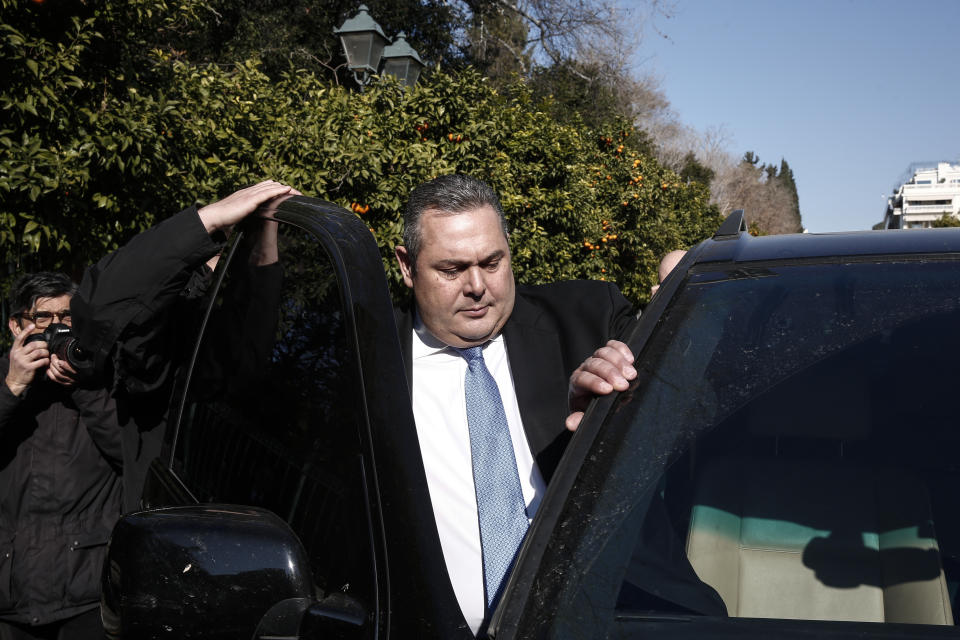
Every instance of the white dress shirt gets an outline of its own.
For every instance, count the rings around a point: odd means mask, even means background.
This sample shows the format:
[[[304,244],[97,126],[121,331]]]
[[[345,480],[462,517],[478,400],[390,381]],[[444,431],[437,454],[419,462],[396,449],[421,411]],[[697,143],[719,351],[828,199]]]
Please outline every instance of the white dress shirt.
[[[444,344],[427,331],[418,315],[415,319],[412,346],[412,401],[419,442],[433,509],[447,568],[455,594],[468,624],[476,635],[484,618],[485,602],[482,556],[464,387],[467,362],[455,349]],[[524,433],[505,344],[501,334],[483,346],[484,361],[499,388],[510,431],[528,518],[533,518],[545,491],[545,484],[535,462]]]

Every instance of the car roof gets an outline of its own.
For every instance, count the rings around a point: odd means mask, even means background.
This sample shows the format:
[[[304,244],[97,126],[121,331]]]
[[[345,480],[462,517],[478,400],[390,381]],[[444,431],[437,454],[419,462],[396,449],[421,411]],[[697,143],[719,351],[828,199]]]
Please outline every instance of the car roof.
[[[713,237],[697,246],[693,263],[774,261],[837,257],[916,255],[960,254],[960,228],[913,229],[905,230],[886,230],[815,234],[807,233],[753,237],[747,231],[740,212],[734,212]],[[739,220],[733,218],[739,215]]]

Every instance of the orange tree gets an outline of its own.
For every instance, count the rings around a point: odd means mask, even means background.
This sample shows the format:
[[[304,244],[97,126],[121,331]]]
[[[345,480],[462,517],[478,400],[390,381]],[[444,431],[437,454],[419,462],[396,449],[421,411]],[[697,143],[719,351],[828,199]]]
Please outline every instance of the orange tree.
[[[5,294],[13,273],[24,270],[63,269],[78,277],[84,264],[151,223],[163,196],[152,191],[147,180],[157,169],[150,164],[160,141],[152,127],[152,113],[138,119],[127,118],[129,100],[162,84],[164,69],[141,51],[149,51],[157,34],[170,32],[204,19],[204,0],[135,0],[82,3],[27,2],[0,0],[0,255],[3,259],[0,292]]]
[[[646,299],[660,254],[690,245],[712,232],[719,221],[703,185],[686,184],[643,152],[642,133],[622,121],[589,127],[579,121],[556,123],[521,81],[496,91],[477,72],[434,73],[410,91],[386,79],[373,83],[364,94],[332,85],[308,72],[293,69],[275,81],[263,74],[254,60],[227,67],[190,65],[174,52],[155,49],[139,67],[110,67],[103,57],[91,63],[91,47],[106,38],[129,38],[135,49],[145,20],[165,21],[167,0],[130,0],[143,17],[116,10],[70,21],[58,40],[29,34],[22,25],[0,24],[4,84],[0,88],[0,254],[4,255],[3,294],[16,272],[26,269],[63,269],[77,276],[84,266],[158,220],[195,201],[209,201],[267,176],[284,181],[311,195],[335,201],[364,219],[377,240],[395,293],[402,289],[391,251],[400,238],[405,197],[417,184],[443,173],[466,172],[488,181],[500,194],[510,222],[515,269],[519,281],[531,283],[572,278],[601,278],[617,282],[637,304]],[[179,0],[184,8],[198,3]]]
[[[198,68],[176,62],[170,65],[176,95],[134,97],[126,103],[125,120],[150,121],[159,139],[151,188],[179,194],[179,201],[208,200],[267,175],[294,185],[306,194],[332,200],[365,219],[381,249],[385,267],[397,292],[401,282],[391,253],[401,237],[403,206],[411,188],[440,174],[455,172],[471,174],[489,182],[500,194],[511,228],[511,243],[518,280],[531,283],[574,278],[614,279],[635,303],[646,300],[659,256],[675,248],[687,247],[711,233],[720,221],[716,211],[707,206],[708,193],[702,185],[687,183],[640,151],[642,134],[621,121],[594,130],[579,123],[559,124],[532,102],[529,89],[522,82],[497,92],[477,72],[437,73],[410,91],[385,78],[361,93],[330,86],[310,74],[291,72],[274,84],[249,63],[228,71],[215,67]]]

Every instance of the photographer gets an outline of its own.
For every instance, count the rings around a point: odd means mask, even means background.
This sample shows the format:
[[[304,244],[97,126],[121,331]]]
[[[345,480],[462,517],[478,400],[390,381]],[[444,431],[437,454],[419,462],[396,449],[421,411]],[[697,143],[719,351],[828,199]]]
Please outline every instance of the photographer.
[[[0,487],[0,637],[4,640],[42,638],[79,639],[104,637],[99,617],[100,576],[110,531],[121,511],[120,438],[114,402],[105,389],[91,388],[78,373],[83,363],[76,359],[71,365],[70,303],[77,287],[65,274],[46,272],[24,275],[12,286],[9,327],[15,339],[9,355],[0,360]]]

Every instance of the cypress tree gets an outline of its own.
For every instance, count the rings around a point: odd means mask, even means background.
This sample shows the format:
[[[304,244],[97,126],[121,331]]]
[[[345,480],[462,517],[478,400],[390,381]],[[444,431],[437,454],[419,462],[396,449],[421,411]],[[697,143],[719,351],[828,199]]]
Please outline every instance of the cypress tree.
[[[793,205],[792,216],[795,220],[798,231],[802,230],[802,223],[796,184],[793,172],[786,160],[782,158],[778,179],[787,189],[790,192]]]

